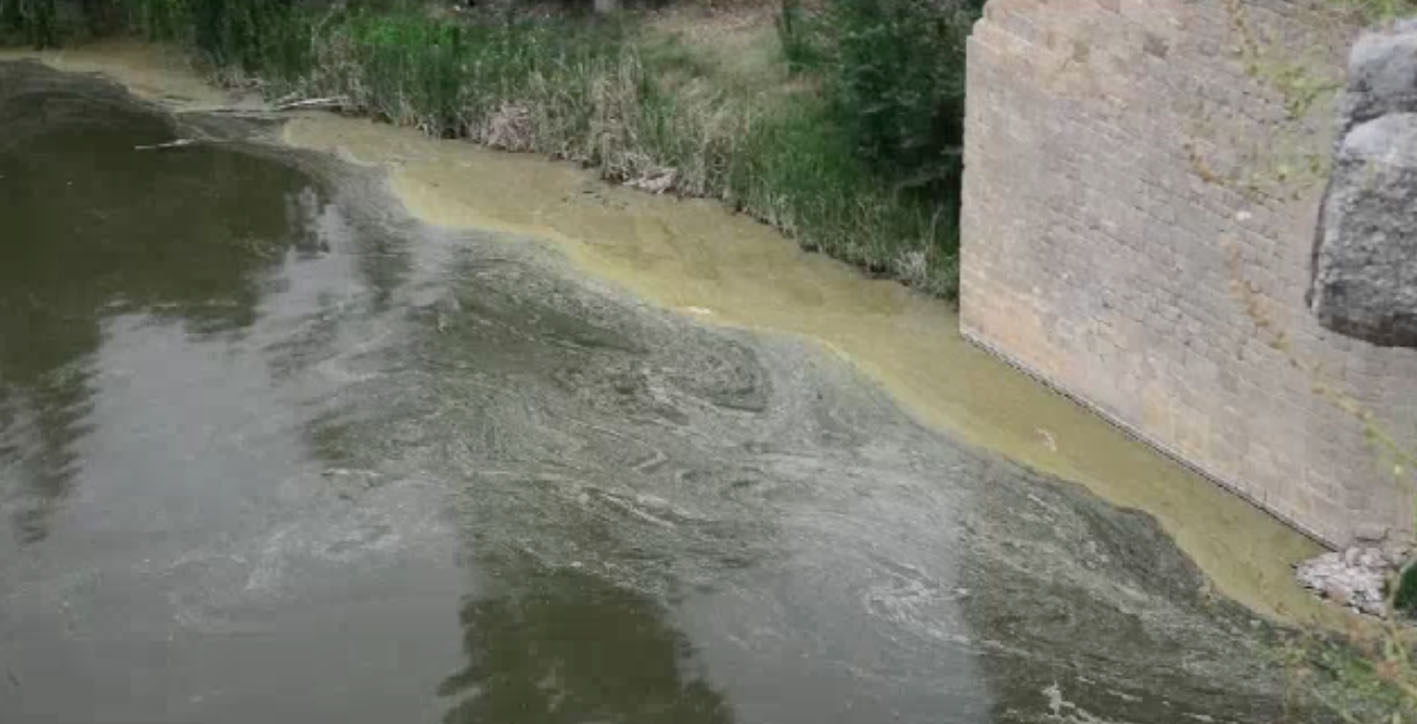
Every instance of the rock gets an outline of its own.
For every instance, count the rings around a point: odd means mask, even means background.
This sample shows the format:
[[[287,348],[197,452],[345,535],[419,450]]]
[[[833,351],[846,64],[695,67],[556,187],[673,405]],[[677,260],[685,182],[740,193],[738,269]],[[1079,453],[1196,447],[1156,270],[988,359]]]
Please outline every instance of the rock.
[[[1398,544],[1389,544],[1383,548],[1384,555],[1391,567],[1396,568],[1400,568],[1405,565],[1411,555],[1411,551],[1409,547]]]
[[[1417,20],[1405,20],[1385,31],[1369,32],[1361,36],[1351,49],[1347,68],[1348,80],[1341,106],[1341,135],[1361,123],[1392,113],[1417,112]]]
[[[1384,601],[1380,599],[1365,598],[1357,603],[1356,609],[1361,613],[1377,617],[1382,617],[1386,615],[1386,605]]]
[[[1417,216],[1409,212],[1417,195],[1417,73],[1417,19],[1409,19],[1361,36],[1350,51],[1346,89],[1340,105],[1339,140],[1315,238],[1309,305],[1321,324],[1331,330],[1385,346],[1417,346]]]
[[[1389,526],[1382,524],[1369,522],[1358,525],[1354,533],[1354,537],[1357,542],[1364,543],[1380,543],[1386,540],[1390,530]]]
[[[1374,548],[1366,548],[1361,550],[1358,560],[1359,567],[1366,569],[1377,570],[1382,570],[1388,567],[1388,562],[1380,549]]]
[[[1411,211],[1417,207],[1417,113],[1396,113],[1357,125],[1343,140],[1326,195],[1314,256],[1313,281],[1308,302],[1321,324],[1335,331],[1382,345],[1417,346],[1417,215]]]
[[[1322,590],[1324,597],[1342,606],[1348,606],[1352,605],[1351,592],[1344,587],[1333,582],[1328,582]]]
[[[1325,553],[1296,566],[1296,577],[1301,584],[1335,603],[1365,614],[1383,616],[1386,612],[1386,587],[1388,578],[1396,569],[1381,549],[1368,547],[1352,547],[1340,553]]]

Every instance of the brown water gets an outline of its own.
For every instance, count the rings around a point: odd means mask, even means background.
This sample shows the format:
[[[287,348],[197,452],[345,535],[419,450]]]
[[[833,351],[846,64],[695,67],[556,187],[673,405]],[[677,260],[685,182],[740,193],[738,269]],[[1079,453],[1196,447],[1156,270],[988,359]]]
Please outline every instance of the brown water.
[[[1111,426],[967,343],[959,334],[956,315],[942,302],[921,297],[890,281],[865,279],[852,269],[820,255],[807,253],[761,224],[741,216],[730,216],[715,202],[654,197],[628,189],[607,187],[578,169],[527,156],[502,154],[461,143],[438,141],[386,125],[322,114],[301,117],[285,126],[283,139],[293,146],[337,153],[348,159],[389,169],[393,191],[415,217],[446,227],[497,229],[552,241],[580,267],[657,304],[711,323],[801,335],[840,355],[882,385],[917,420],[1051,474],[1079,482],[1113,503],[1151,513],[1226,594],[1271,617],[1298,618],[1327,615],[1294,584],[1290,564],[1316,554],[1316,545],[1255,508],[1119,433]]]
[[[440,142],[361,121],[311,114],[281,127],[144,108],[111,85],[14,63],[0,65],[0,525],[0,721],[536,721],[751,722],[1268,720],[1280,709],[1280,679],[1267,660],[1272,629],[1226,596],[1268,613],[1306,608],[1284,565],[1312,547],[1259,512],[1181,471],[959,340],[945,307],[797,250],[761,227],[712,206],[612,190],[567,167]],[[147,51],[126,47],[48,59],[71,69],[102,68],[185,110],[231,104]],[[179,148],[144,148],[180,137],[202,140]]]

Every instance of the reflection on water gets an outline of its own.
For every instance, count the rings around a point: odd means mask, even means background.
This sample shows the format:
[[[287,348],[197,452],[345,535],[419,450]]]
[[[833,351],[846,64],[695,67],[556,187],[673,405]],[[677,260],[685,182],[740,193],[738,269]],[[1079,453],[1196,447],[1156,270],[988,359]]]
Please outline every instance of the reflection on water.
[[[0,69],[0,215],[6,231],[0,245],[0,411],[0,445],[16,451],[26,439],[25,454],[4,456],[15,469],[8,489],[1,490],[22,538],[33,542],[46,534],[46,514],[66,495],[80,463],[73,446],[82,435],[91,395],[91,358],[101,341],[103,320],[139,311],[156,319],[178,319],[196,336],[235,332],[252,323],[265,271],[280,262],[289,246],[314,252],[315,236],[301,232],[320,205],[319,194],[307,178],[252,155],[222,148],[137,150],[174,139],[175,128],[163,114],[136,111],[117,88],[95,84],[76,91],[52,74],[30,73],[11,63]]]
[[[694,670],[687,639],[663,623],[663,613],[652,600],[574,569],[550,570],[518,565],[516,579],[503,585],[511,590],[470,600],[460,613],[469,665],[440,684],[439,694],[457,701],[443,718],[447,723],[520,722],[534,724],[555,722],[608,721],[642,724],[669,722],[688,724],[725,724],[733,720],[728,706]]]
[[[1205,579],[1150,518],[919,427],[848,366],[794,339],[704,327],[595,285],[522,238],[426,228],[403,216],[373,175],[311,156],[281,155],[244,136],[155,151],[137,149],[221,124],[137,110],[104,84],[1,63],[0,70],[0,424],[0,652],[0,721],[329,721],[802,723],[1269,720],[1281,708],[1279,679],[1266,663],[1269,627],[1207,591]]]

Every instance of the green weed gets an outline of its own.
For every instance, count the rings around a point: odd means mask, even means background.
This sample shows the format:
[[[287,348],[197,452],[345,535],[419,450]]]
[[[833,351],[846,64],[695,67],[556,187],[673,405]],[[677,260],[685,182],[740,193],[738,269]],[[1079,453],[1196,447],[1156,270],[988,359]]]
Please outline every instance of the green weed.
[[[653,190],[716,198],[795,237],[802,245],[948,298],[956,290],[958,143],[962,111],[963,15],[952,9],[940,20],[923,0],[840,0],[815,40],[822,62],[809,71],[822,76],[812,92],[777,101],[764,100],[762,89],[726,82],[684,47],[640,33],[633,18],[612,20],[562,13],[528,13],[513,8],[467,16],[431,13],[424,3],[369,0],[330,5],[295,0],[93,0],[132,34],[194,47],[221,75],[256,83],[274,97],[342,97],[347,108],[443,137],[463,137],[498,148],[545,153],[592,167],[604,178]],[[52,31],[29,4],[42,0],[0,0],[4,25],[54,43],[83,31]],[[803,16],[787,35],[820,21]]]
[[[1332,0],[1347,8],[1357,12],[1365,22],[1378,22],[1417,14],[1417,0]]]

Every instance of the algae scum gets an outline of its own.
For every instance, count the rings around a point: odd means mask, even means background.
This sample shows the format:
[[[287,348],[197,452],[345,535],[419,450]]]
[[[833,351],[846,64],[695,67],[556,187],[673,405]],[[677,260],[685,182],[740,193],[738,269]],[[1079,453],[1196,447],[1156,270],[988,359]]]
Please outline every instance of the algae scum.
[[[271,126],[211,117],[174,117],[137,103],[116,86],[27,63],[0,64],[0,663],[0,721],[711,722],[1269,721],[1283,708],[1268,626],[1218,595],[1151,518],[920,427],[850,366],[799,338],[709,327],[590,280],[545,247],[506,232],[431,228],[405,215],[378,171],[275,145]]]

